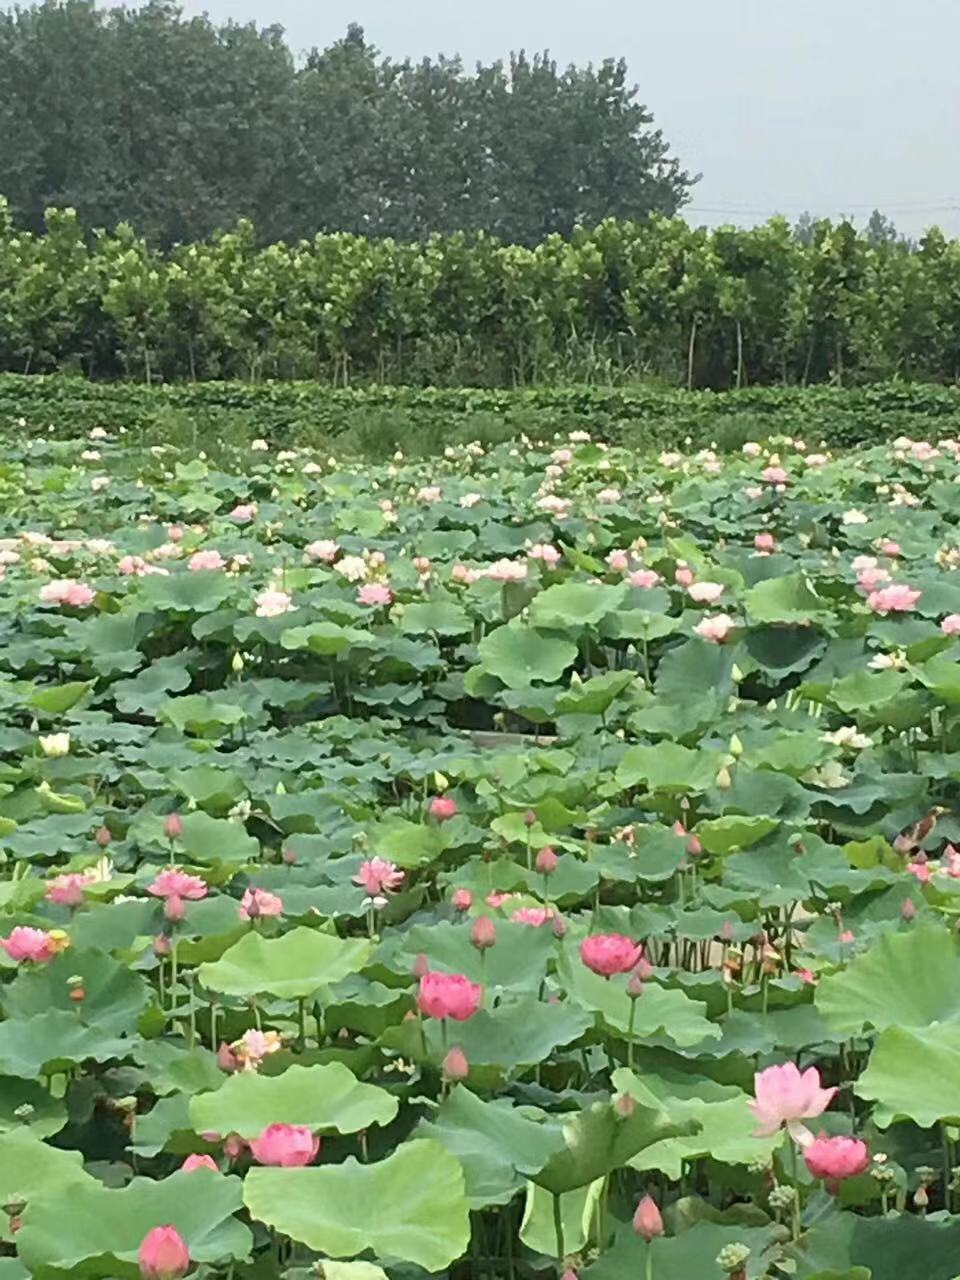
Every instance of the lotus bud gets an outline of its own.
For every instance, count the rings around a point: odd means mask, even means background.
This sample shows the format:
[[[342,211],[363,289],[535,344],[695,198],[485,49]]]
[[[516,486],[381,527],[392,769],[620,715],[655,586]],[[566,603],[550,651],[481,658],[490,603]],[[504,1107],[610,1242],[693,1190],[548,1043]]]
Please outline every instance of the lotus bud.
[[[496,942],[496,928],[493,920],[487,915],[477,917],[471,929],[471,943],[477,950],[482,951],[493,947]]]
[[[164,957],[169,954],[171,950],[171,946],[169,938],[165,934],[161,934],[154,937],[153,950],[156,957]]]
[[[628,981],[626,990],[629,998],[634,1001],[643,995],[643,979],[636,973],[632,973]]]
[[[722,766],[718,771],[715,780],[716,787],[721,790],[726,790],[731,788],[732,784],[732,777],[730,771],[726,766]]]
[[[744,674],[741,668],[736,663],[732,665],[731,675],[733,680],[737,683],[743,682]]]
[[[549,847],[544,847],[538,853],[535,862],[536,871],[545,876],[549,876],[556,870],[558,863],[558,859],[554,850]]]
[[[429,962],[424,952],[419,952],[414,960],[411,969],[413,976],[418,979],[423,977],[429,970]]]
[[[96,832],[94,837],[96,842],[101,848],[105,848],[110,844],[112,837],[110,830],[106,825],[101,825]]]
[[[217,1052],[217,1064],[220,1069],[226,1072],[234,1072],[239,1068],[240,1063],[230,1047],[226,1042],[221,1042]]]
[[[703,852],[702,842],[696,834],[691,834],[687,839],[685,847],[687,854],[695,858],[700,857]]]
[[[231,669],[234,674],[239,675],[243,672],[245,665],[242,654],[239,651],[234,653],[231,662]]]
[[[447,1053],[442,1065],[443,1076],[449,1083],[455,1083],[465,1080],[469,1074],[469,1065],[466,1056],[461,1049],[454,1047]]]
[[[187,1245],[173,1225],[163,1225],[154,1228],[143,1238],[138,1255],[138,1264],[143,1280],[177,1280],[185,1275],[190,1266],[190,1257]]]
[[[224,1142],[224,1153],[229,1160],[236,1160],[243,1154],[246,1145],[243,1138],[236,1134],[230,1134]]]
[[[278,781],[275,788],[275,793],[278,797],[287,794],[286,787],[282,781]]]
[[[460,912],[465,912],[469,910],[472,904],[473,896],[469,889],[461,887],[455,890],[452,896],[451,901],[454,909]]]
[[[622,1119],[628,1119],[634,1112],[636,1108],[636,1100],[628,1093],[621,1093],[614,1096],[612,1103],[615,1112],[618,1117]]]
[[[59,758],[69,754],[71,741],[69,733],[61,732],[44,736],[40,736],[38,740],[43,755],[50,758]]]
[[[445,792],[450,787],[450,780],[442,773],[436,770],[433,774],[433,782],[435,791],[439,793]]]
[[[171,813],[166,817],[163,827],[163,834],[167,840],[174,841],[180,838],[183,830],[181,817],[176,813]]]
[[[648,1243],[654,1238],[664,1236],[664,1223],[659,1209],[652,1197],[646,1195],[639,1203],[633,1217],[632,1223],[634,1231]]]
[[[742,756],[744,748],[742,742],[735,733],[730,739],[729,750],[731,755],[737,760]]]
[[[570,678],[570,686],[575,688],[582,685],[582,679],[577,671],[572,671]]]
[[[911,898],[906,898],[903,903],[901,910],[901,916],[904,921],[910,921],[917,915],[917,906]]]
[[[567,922],[559,915],[553,915],[551,923],[551,927],[554,937],[561,940],[565,935],[567,931]]]
[[[291,866],[296,864],[297,860],[297,856],[293,850],[288,847],[283,850],[282,858],[284,863]]]
[[[533,827],[537,821],[537,815],[532,809],[528,809],[525,813],[523,819],[524,825],[528,828]]]

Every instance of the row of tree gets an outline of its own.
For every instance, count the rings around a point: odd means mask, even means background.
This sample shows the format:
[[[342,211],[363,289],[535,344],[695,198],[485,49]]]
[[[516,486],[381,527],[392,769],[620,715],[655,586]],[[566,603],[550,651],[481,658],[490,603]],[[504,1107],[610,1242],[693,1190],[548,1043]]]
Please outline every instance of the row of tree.
[[[140,8],[98,7],[93,0],[47,0],[0,14],[0,185],[21,224],[40,233],[47,206],[75,207],[85,227],[114,227],[125,220],[161,246],[196,240],[249,217],[264,240],[295,239],[333,230],[410,239],[452,230],[482,230],[514,243],[534,244],[553,231],[567,236],[578,223],[677,211],[691,184],[630,85],[623,62],[563,70],[547,56],[518,56],[468,73],[457,58],[397,63],[381,56],[355,25],[333,46],[296,61],[279,29],[185,18],[168,0],[151,0]]]
[[[682,220],[653,217],[643,223],[608,221],[566,239],[554,234],[531,249],[461,232],[410,243],[341,233],[263,246],[247,221],[226,233],[164,253],[125,226],[88,237],[73,210],[49,211],[43,236],[18,229],[7,206],[0,200],[0,369],[18,372],[61,370],[140,380],[306,378],[334,382],[375,381],[425,385],[499,386],[627,381],[655,376],[690,387],[873,381],[892,376],[948,382],[960,378],[960,244],[933,230],[917,244],[860,233],[849,223],[816,222],[802,240],[782,218],[752,229],[693,229]]]

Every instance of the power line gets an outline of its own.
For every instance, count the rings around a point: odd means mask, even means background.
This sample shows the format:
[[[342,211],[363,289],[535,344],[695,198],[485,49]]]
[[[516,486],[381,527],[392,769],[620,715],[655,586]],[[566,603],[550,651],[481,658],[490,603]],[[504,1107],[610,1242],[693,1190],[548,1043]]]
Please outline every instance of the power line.
[[[951,212],[960,212],[960,200],[949,202],[891,202],[881,201],[866,203],[837,201],[832,203],[832,208],[846,213],[871,212],[878,210],[883,213],[898,214],[917,214]],[[789,212],[812,212],[810,204],[795,203],[780,205],[774,208],[749,206],[734,204],[702,205],[683,205],[683,212],[760,216],[770,217]]]

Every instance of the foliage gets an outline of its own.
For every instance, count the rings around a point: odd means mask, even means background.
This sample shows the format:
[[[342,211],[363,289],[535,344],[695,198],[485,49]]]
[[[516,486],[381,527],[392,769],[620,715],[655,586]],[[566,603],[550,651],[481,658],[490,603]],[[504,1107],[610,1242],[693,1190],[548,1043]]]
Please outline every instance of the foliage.
[[[458,57],[397,63],[379,55],[355,25],[337,42],[298,65],[279,28],[184,18],[180,7],[166,0],[101,9],[89,0],[67,0],[6,11],[0,19],[0,174],[17,217],[38,233],[49,205],[74,205],[86,229],[130,221],[153,241],[168,245],[202,238],[245,217],[254,217],[267,239],[311,237],[319,231],[349,231],[410,240],[443,231],[482,230],[519,243],[534,243],[553,231],[567,236],[578,223],[675,211],[691,185],[629,83],[623,61],[563,70],[547,55],[513,55],[508,61],[465,71]]]
[[[346,386],[372,383],[435,387],[568,387],[576,383],[611,386],[658,382],[686,388],[742,389],[752,385],[866,384],[889,378],[954,383],[960,373],[960,246],[932,229],[917,246],[874,240],[845,223],[818,222],[810,245],[801,244],[783,219],[753,229],[694,229],[679,219],[585,222],[565,238],[553,233],[526,247],[477,232],[436,233],[419,242],[340,232],[260,245],[251,221],[163,252],[124,223],[89,237],[73,208],[46,210],[46,235],[18,231],[8,206],[0,204],[0,370],[35,373],[56,370],[143,381],[306,379]],[[389,397],[382,401],[383,431],[391,428]]]
[[[836,454],[788,435],[729,454],[677,449],[654,459],[586,436],[455,446],[442,458],[342,465],[322,451],[270,440],[201,454],[62,418],[53,434],[6,435],[0,501],[0,1277],[137,1278],[140,1243],[158,1226],[176,1230],[202,1276],[403,1280],[428,1272],[459,1280],[550,1275],[866,1280],[918,1274],[952,1280],[958,1257],[960,793],[960,550],[957,544],[958,442],[908,439]],[[800,1116],[814,1131],[867,1144],[843,1179],[824,1178],[777,1119],[758,1136],[755,1071],[819,1071],[825,1111]],[[196,388],[196,393],[283,406],[304,388]],[[936,411],[949,392],[903,392]],[[626,955],[632,972],[609,972],[599,959]],[[134,407],[162,393],[123,389]]]

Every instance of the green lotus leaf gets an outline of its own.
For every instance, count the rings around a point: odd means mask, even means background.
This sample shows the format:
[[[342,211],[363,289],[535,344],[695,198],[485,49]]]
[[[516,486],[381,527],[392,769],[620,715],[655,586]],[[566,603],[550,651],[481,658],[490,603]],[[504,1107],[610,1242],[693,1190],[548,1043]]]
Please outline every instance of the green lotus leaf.
[[[370,943],[364,939],[345,940],[301,926],[277,938],[267,939],[257,932],[250,932],[226,951],[217,961],[199,965],[198,976],[204,986],[218,994],[236,996],[272,995],[286,999],[304,998],[362,968],[370,954]]]
[[[337,1166],[294,1169],[251,1168],[244,1182],[244,1202],[253,1217],[314,1250],[335,1258],[350,1258],[370,1250],[378,1260],[412,1263],[434,1273],[446,1268],[465,1251],[470,1235],[469,1211],[461,1166],[456,1158],[435,1141],[417,1140],[401,1144],[388,1159],[372,1164],[361,1164],[351,1157]]]
[[[293,1065],[276,1077],[243,1072],[232,1076],[215,1091],[194,1096],[189,1109],[191,1123],[197,1132],[236,1133],[245,1138],[256,1137],[271,1124],[282,1123],[305,1126],[312,1130],[350,1133],[389,1123],[397,1114],[398,1100],[383,1089],[359,1082],[350,1070],[339,1062],[306,1067]]]
[[[522,688],[538,680],[552,683],[560,679],[564,672],[576,659],[577,647],[571,640],[544,634],[516,622],[489,632],[479,644],[478,653],[485,671],[501,680],[509,688]]]

